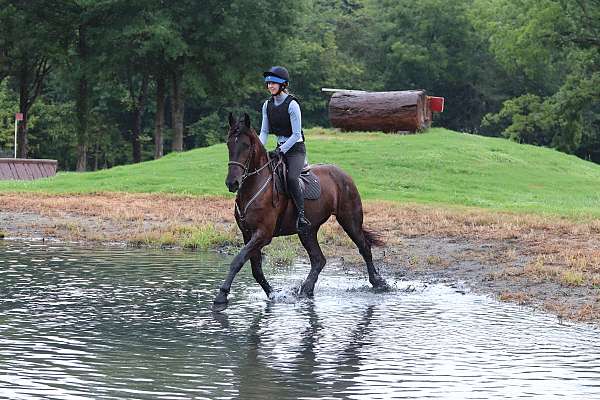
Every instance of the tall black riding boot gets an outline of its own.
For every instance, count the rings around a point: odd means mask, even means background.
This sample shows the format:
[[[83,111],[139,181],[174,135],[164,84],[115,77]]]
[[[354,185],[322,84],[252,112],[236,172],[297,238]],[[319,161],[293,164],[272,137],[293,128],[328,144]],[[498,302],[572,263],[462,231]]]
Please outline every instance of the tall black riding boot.
[[[311,224],[309,220],[305,217],[304,210],[304,200],[299,181],[294,182],[288,182],[288,188],[293,201],[296,207],[298,214],[297,224],[296,225],[298,232],[303,233],[310,228]]]

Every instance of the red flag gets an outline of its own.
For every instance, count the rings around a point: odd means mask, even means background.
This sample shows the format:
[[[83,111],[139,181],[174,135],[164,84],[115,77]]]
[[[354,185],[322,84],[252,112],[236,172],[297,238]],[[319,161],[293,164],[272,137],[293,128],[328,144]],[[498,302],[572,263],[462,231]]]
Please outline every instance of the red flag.
[[[443,112],[444,108],[444,98],[442,97],[436,97],[428,96],[429,105],[432,112]]]
[[[23,113],[16,113],[15,118],[18,121],[22,121],[23,119]]]

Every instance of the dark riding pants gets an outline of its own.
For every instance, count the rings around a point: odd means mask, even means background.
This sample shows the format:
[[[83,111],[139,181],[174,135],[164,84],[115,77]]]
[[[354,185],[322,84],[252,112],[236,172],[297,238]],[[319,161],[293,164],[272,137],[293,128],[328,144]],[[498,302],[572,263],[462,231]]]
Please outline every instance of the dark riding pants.
[[[304,211],[304,201],[300,186],[300,181],[299,181],[301,172],[304,166],[305,161],[306,151],[304,142],[297,142],[284,154],[284,158],[287,168],[287,180],[288,190],[298,211]]]

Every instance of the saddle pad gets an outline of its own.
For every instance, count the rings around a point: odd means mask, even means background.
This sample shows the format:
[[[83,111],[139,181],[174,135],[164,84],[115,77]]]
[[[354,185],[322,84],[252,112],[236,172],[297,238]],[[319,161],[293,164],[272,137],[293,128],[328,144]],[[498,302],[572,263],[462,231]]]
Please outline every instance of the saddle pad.
[[[321,188],[319,180],[316,175],[309,171],[310,172],[301,174],[300,179],[300,183],[304,198],[310,200],[314,200],[319,198],[321,194]]]
[[[308,200],[315,200],[319,198],[321,194],[321,188],[319,180],[317,176],[313,172],[309,170],[309,172],[302,173],[300,176],[300,183],[301,189],[303,193],[303,197]],[[284,187],[284,180],[281,175],[286,173],[284,168],[279,168],[276,175],[276,184],[277,190],[281,193],[287,193],[287,187]]]

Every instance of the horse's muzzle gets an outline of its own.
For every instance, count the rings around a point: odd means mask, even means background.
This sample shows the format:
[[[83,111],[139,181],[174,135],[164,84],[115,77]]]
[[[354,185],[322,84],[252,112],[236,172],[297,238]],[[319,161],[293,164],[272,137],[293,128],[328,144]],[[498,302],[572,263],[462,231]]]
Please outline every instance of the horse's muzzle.
[[[225,182],[226,185],[228,189],[231,193],[235,193],[239,188],[240,184],[238,179],[232,179],[234,180],[227,179]]]

